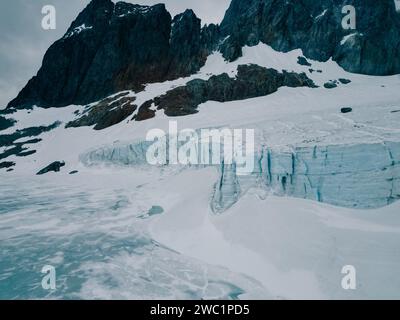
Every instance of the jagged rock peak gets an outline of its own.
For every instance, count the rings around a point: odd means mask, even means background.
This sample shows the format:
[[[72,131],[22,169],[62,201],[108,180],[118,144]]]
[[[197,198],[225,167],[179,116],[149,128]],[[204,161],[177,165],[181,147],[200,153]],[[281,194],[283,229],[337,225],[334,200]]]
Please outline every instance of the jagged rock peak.
[[[143,15],[148,13],[153,10],[161,10],[166,11],[165,4],[157,4],[153,6],[141,5],[129,3],[121,1],[115,3],[110,0],[92,0],[82,12],[78,16],[67,31],[66,35],[74,31],[78,28],[86,27],[86,29],[98,27],[102,27],[105,25],[112,23],[112,19],[124,18],[129,15],[135,14],[139,14]]]
[[[114,3],[110,0],[92,0],[86,7],[78,16],[72,23],[68,30],[66,34],[72,32],[77,28],[83,25],[90,27],[102,26],[104,23],[109,21],[113,13],[114,9]]]
[[[140,91],[146,83],[167,81],[192,74],[201,68],[212,51],[219,49],[227,60],[235,60],[241,55],[243,46],[264,42],[280,52],[301,48],[307,58],[322,61],[332,58],[347,71],[375,75],[390,75],[400,73],[400,15],[396,10],[394,0],[233,0],[220,26],[212,25],[201,27],[201,21],[191,9],[172,17],[163,4],[144,6],[121,2],[114,3],[110,0],[92,0],[71,25],[64,37],[54,43],[45,54],[41,68],[14,100],[9,103],[8,108],[26,108],[35,105],[43,107],[58,107],[73,104],[86,104],[98,101],[117,92],[128,90]],[[357,13],[357,30],[344,30],[341,23],[343,18],[343,5],[353,5]]]
[[[145,83],[160,82],[192,74],[200,69],[213,46],[209,42],[212,38],[209,31],[202,36],[201,22],[191,10],[187,10],[173,19],[163,4],[144,6],[121,2],[115,4],[109,0],[93,0],[78,16],[62,38],[54,43],[46,53],[41,67],[37,75],[33,77],[15,99],[9,103],[8,108],[25,108],[34,105],[45,107],[58,107],[74,104],[86,104],[97,101],[117,92],[128,90],[140,91]]]
[[[344,68],[351,72],[375,75],[390,75],[400,73],[400,15],[396,10],[394,0],[246,0],[233,0],[221,24],[221,31],[226,36],[230,36],[222,48],[223,53],[228,60],[233,60],[241,55],[241,48],[245,45],[254,45],[261,41],[280,51],[288,51],[300,48],[308,58],[325,61],[332,57]],[[353,5],[356,10],[356,30],[346,30],[342,28],[342,20],[344,16],[342,10],[345,5]]]

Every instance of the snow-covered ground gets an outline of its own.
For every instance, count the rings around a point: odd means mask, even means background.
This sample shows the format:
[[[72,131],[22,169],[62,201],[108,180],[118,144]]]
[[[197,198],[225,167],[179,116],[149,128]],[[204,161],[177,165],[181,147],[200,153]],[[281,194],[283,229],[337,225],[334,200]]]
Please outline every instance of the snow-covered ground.
[[[37,297],[72,298],[270,298],[274,299],[311,298],[400,298],[400,231],[399,202],[383,207],[381,202],[372,210],[336,207],[314,201],[287,197],[275,197],[273,191],[257,183],[247,183],[244,191],[219,215],[215,215],[211,208],[220,172],[214,167],[183,169],[179,167],[154,167],[132,160],[128,165],[117,158],[101,157],[90,167],[83,160],[91,152],[101,150],[119,150],[126,146],[143,142],[148,131],[156,127],[167,131],[170,119],[160,111],[154,119],[142,122],[126,121],[100,132],[88,127],[64,129],[64,124],[75,118],[74,111],[83,109],[82,105],[62,108],[23,110],[8,116],[18,120],[15,126],[0,133],[12,133],[17,129],[63,122],[61,126],[39,136],[42,141],[29,147],[37,153],[27,157],[10,157],[4,160],[16,162],[15,172],[0,171],[0,235],[2,250],[0,256],[0,298]],[[377,147],[400,143],[400,76],[374,77],[347,73],[331,61],[324,63],[311,61],[312,67],[298,65],[297,58],[303,54],[298,50],[281,54],[262,44],[255,47],[245,47],[243,57],[232,63],[226,63],[218,53],[213,54],[199,73],[188,78],[148,85],[145,91],[135,95],[139,104],[195,78],[208,79],[211,75],[226,72],[234,78],[238,64],[252,63],[281,70],[305,72],[320,88],[281,88],[277,93],[264,97],[226,103],[208,102],[201,105],[198,114],[175,119],[180,129],[221,127],[255,129],[257,146],[281,154],[300,148],[330,148],[349,151],[336,153],[336,160],[351,154],[346,160],[352,174],[358,169],[374,167],[374,174],[348,180],[346,186],[355,184],[354,188],[345,189],[346,197],[361,199],[357,192],[379,195],[387,187],[375,182],[393,178],[391,191],[394,197],[400,194],[395,181],[400,174],[398,166],[400,155],[392,150],[383,156]],[[45,264],[53,264],[58,268],[59,290],[50,294],[42,291],[40,269]],[[351,264],[357,269],[357,290],[347,291],[341,287],[341,268]],[[58,160],[67,162],[61,172],[38,177],[34,174],[50,163]],[[326,90],[322,84],[340,78],[350,79],[351,83]],[[394,163],[388,178],[381,165],[391,157]],[[340,113],[341,107],[352,107],[354,112],[344,114]],[[152,214],[152,207],[162,209],[160,214]],[[79,170],[77,175],[67,175],[71,170]],[[309,68],[322,71],[309,73]],[[362,189],[370,181],[372,187]]]
[[[51,175],[40,177],[11,176],[3,179],[0,206],[1,243],[0,264],[1,298],[48,298],[175,299],[228,298],[253,299],[330,299],[347,298],[352,299],[399,298],[400,278],[400,232],[399,203],[378,210],[359,210],[338,208],[306,200],[270,196],[260,189],[253,189],[222,215],[212,215],[209,203],[216,176],[215,169],[205,168],[177,173],[173,170],[97,169],[77,176]],[[41,267],[50,264],[57,269],[57,290],[49,293],[41,288]],[[357,290],[342,290],[342,267],[353,264],[357,271]],[[162,208],[155,212],[152,208]]]

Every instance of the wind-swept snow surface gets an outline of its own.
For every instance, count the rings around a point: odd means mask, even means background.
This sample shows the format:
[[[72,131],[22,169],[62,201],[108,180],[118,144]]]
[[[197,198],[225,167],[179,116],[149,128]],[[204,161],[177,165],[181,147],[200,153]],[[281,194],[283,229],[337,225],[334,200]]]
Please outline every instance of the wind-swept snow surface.
[[[400,252],[397,245],[400,237],[400,221],[398,204],[382,209],[369,211],[342,209],[303,200],[273,197],[258,189],[253,189],[233,207],[220,216],[213,216],[209,214],[206,194],[209,189],[205,171],[194,173],[185,173],[171,181],[170,191],[191,199],[190,202],[177,202],[165,215],[155,218],[151,228],[153,237],[180,252],[212,264],[224,266],[236,272],[243,273],[260,281],[275,298],[295,299],[382,298],[399,298],[400,281],[398,276],[400,264]],[[357,269],[358,279],[357,290],[344,291],[341,285],[342,276],[341,271],[344,265],[352,265]],[[180,186],[194,178],[198,182],[186,194],[172,186]]]
[[[211,168],[178,172],[171,170],[102,169],[72,176],[52,174],[40,177],[8,177],[3,179],[0,201],[0,217],[2,250],[0,254],[1,298],[36,298],[185,299],[276,299],[399,298],[400,279],[397,275],[400,268],[400,221],[398,204],[375,210],[343,209],[309,201],[270,196],[261,189],[253,189],[222,215],[213,215],[209,203],[217,173]],[[57,290],[49,293],[41,288],[41,268],[48,263],[57,269]],[[347,291],[342,289],[342,268],[346,265],[353,265],[357,271],[357,290]]]

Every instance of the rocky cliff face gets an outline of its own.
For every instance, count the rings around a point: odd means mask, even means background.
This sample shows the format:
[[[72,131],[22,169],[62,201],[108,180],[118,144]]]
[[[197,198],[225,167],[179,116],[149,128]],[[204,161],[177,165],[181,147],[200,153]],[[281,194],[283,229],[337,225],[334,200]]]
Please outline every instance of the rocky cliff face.
[[[142,6],[119,2],[115,4],[110,0],[93,0],[79,15],[70,27],[63,38],[55,42],[46,53],[42,66],[37,75],[32,78],[16,99],[10,102],[8,107],[22,108],[31,106],[35,104],[42,107],[55,107],[73,104],[84,104],[95,101],[122,90],[140,90],[143,84],[167,80],[194,73],[203,65],[209,52],[214,47],[209,41],[215,38],[214,34],[219,29],[215,26],[207,27],[202,31],[200,21],[190,9],[172,19],[164,5]]]
[[[115,4],[110,0],[92,0],[72,24],[62,39],[58,40],[48,49],[38,74],[32,78],[15,99],[9,103],[8,108],[26,108],[35,105],[43,107],[58,107],[73,104],[89,104],[124,90],[141,90],[144,84],[169,80],[195,73],[203,66],[208,55],[218,48],[228,60],[234,60],[240,56],[244,45],[255,45],[261,41],[280,51],[287,51],[301,47],[306,56],[316,60],[325,61],[332,57],[345,69],[352,72],[376,75],[387,75],[400,73],[400,14],[396,12],[394,0],[233,0],[220,27],[212,24],[201,28],[201,22],[190,9],[172,18],[163,5],[143,6],[119,2]],[[341,23],[343,18],[342,9],[344,5],[353,5],[356,9],[356,30],[344,30]]]
[[[312,88],[316,87],[312,80],[308,78],[306,74],[289,73],[285,71],[281,73],[274,69],[269,69],[255,65],[239,65],[236,78],[232,78],[226,73],[217,76],[213,76],[207,80],[195,79],[188,82],[186,86],[178,87],[161,96],[146,102],[141,106],[135,120],[145,120],[155,115],[154,111],[149,109],[154,105],[159,110],[163,110],[167,116],[179,116],[197,113],[197,109],[199,105],[208,101],[214,101],[223,102],[247,99],[264,96],[274,93],[281,87],[285,86],[290,87],[308,87]]]
[[[325,61],[332,57],[347,71],[375,75],[387,75],[400,73],[400,14],[396,12],[394,0],[278,0],[233,0],[221,25],[221,30],[224,36],[228,37],[221,48],[226,58],[230,60],[234,60],[241,55],[241,48],[245,45],[255,45],[260,41],[267,44],[280,51],[289,51],[300,47],[306,56],[316,60]],[[344,30],[341,23],[344,16],[341,9],[346,5],[353,5],[356,10],[356,30]]]

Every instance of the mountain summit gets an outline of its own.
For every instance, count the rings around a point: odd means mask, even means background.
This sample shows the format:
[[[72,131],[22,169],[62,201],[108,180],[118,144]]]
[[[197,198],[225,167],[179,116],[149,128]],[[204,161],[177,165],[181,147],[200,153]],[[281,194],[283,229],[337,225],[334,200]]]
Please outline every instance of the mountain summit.
[[[327,61],[330,57],[347,71],[372,75],[390,75],[400,73],[400,15],[396,10],[394,0],[237,0],[233,0],[221,24],[222,33],[229,38],[224,45],[223,51],[226,58],[230,60],[234,60],[241,55],[241,48],[245,45],[255,45],[260,41],[271,46],[276,50],[284,52],[300,48],[308,58],[321,61]],[[344,16],[342,10],[345,5],[352,5],[356,10],[356,30],[345,30],[342,26],[342,20]]]
[[[143,84],[162,81],[188,75],[197,71],[204,63],[210,51],[208,36],[210,27],[201,28],[201,23],[192,10],[188,10],[173,19],[162,3],[151,7],[119,2],[115,4],[110,0],[93,0],[79,15],[62,38],[54,43],[45,54],[42,66],[36,76],[31,79],[15,100],[10,102],[8,107],[22,108],[37,105],[43,107],[57,107],[72,104],[86,104],[125,89],[140,90]]]

